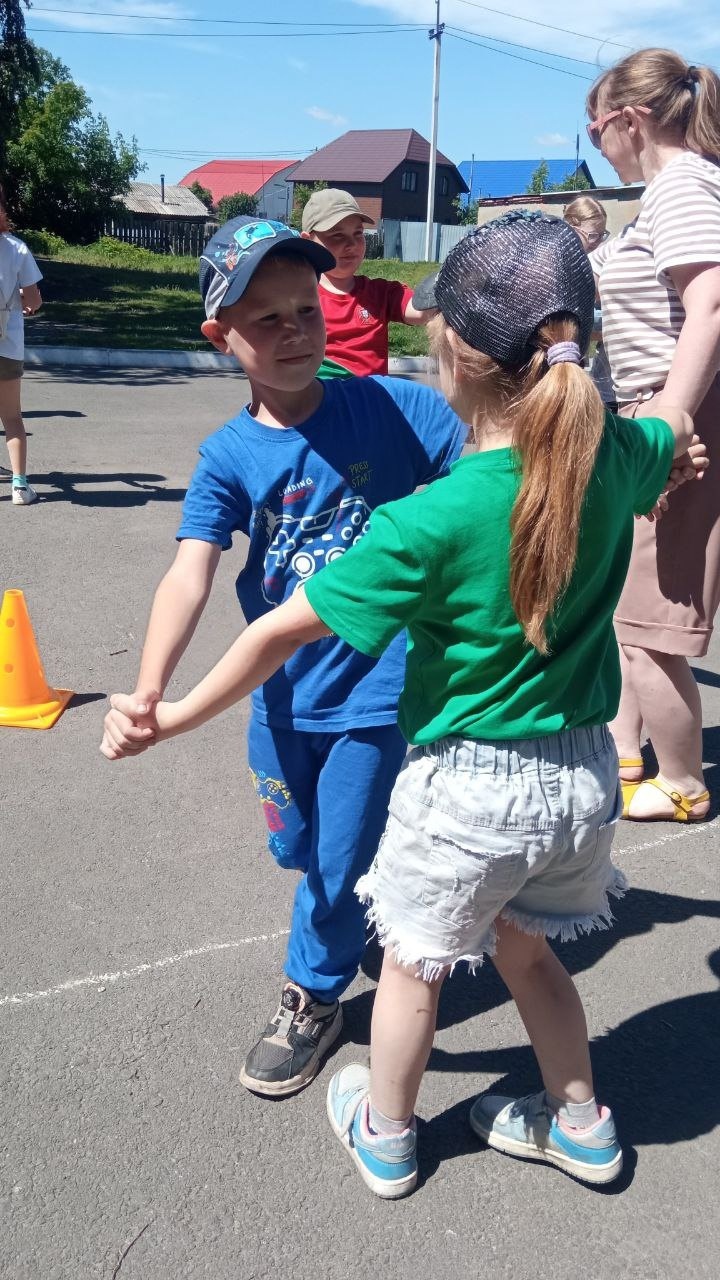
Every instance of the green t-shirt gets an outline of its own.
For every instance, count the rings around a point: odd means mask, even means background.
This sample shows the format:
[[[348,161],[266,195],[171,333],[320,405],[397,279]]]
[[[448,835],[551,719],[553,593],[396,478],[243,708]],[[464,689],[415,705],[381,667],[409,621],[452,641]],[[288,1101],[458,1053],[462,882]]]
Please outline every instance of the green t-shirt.
[[[667,482],[675,440],[667,424],[659,419],[624,419],[608,414],[582,516],[577,561],[567,592],[546,627],[551,652],[545,657],[527,643],[511,605],[509,582],[510,518],[520,481],[516,452],[508,448],[472,454],[454,463],[449,475],[432,483],[425,491],[375,509],[366,536],[304,585],[309,602],[323,622],[354,648],[377,657],[404,627],[408,632],[406,677],[399,707],[399,725],[409,743],[429,743],[447,735],[498,740],[537,737],[569,728],[606,723],[616,715],[621,674],[611,618],[625,579],[632,545],[634,514],[649,511]]]

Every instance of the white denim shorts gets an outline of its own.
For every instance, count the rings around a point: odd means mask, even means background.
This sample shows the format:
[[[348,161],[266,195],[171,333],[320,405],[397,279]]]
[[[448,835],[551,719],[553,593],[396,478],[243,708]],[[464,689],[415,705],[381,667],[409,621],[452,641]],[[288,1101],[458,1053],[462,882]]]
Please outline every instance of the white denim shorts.
[[[427,981],[464,959],[473,969],[495,950],[495,919],[499,916],[527,933],[569,940],[612,924],[608,895],[623,896],[627,881],[610,861],[610,848],[622,807],[616,750],[606,725],[565,731],[545,738],[499,742],[448,738],[408,753],[390,799],[388,822],[375,861],[355,887],[383,946],[392,948],[401,964],[415,967]]]

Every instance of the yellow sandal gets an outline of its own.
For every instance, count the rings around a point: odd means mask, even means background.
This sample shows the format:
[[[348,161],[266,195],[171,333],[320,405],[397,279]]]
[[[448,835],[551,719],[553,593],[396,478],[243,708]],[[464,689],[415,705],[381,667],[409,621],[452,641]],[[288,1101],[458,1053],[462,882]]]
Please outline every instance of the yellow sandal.
[[[629,781],[621,778],[620,780],[623,804],[622,817],[629,818],[629,806],[634,795],[643,780],[643,779]],[[635,758],[619,758],[618,763],[620,769],[627,768],[644,768],[644,760],[640,757]]]
[[[649,816],[644,818],[635,817],[628,812],[632,796],[629,797],[623,808],[623,816],[633,821],[674,821],[688,823],[704,821],[708,815],[704,814],[697,817],[691,816],[695,805],[711,799],[707,790],[694,797],[688,797],[656,778],[644,780],[636,785],[635,789],[641,785],[653,786],[669,798],[675,807],[672,817]],[[625,792],[623,798],[625,802]]]

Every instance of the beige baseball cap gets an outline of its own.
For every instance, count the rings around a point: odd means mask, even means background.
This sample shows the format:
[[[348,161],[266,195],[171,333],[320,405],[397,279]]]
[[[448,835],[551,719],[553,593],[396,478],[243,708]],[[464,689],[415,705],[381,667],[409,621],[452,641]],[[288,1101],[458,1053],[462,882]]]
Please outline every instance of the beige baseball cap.
[[[362,212],[357,202],[349,192],[340,189],[328,188],[313,192],[305,206],[302,217],[302,230],[307,233],[329,231],[345,218],[351,216],[359,216],[363,222],[373,226],[375,221],[368,215]]]

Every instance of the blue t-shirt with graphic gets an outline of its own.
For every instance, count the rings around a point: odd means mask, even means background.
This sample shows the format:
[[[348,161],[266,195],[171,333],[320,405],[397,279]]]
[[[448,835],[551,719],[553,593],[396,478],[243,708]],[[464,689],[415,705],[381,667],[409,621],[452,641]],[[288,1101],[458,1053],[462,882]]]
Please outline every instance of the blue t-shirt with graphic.
[[[296,428],[271,428],[257,422],[246,409],[205,441],[185,499],[178,539],[193,538],[230,548],[234,531],[246,534],[250,540],[246,562],[236,581],[237,596],[249,623],[287,599],[295,589],[362,537],[374,507],[412,493],[417,487],[446,472],[461,452],[467,430],[438,393],[419,384],[383,376],[323,382],[324,395],[319,409]],[[253,696],[253,709],[260,721],[274,727],[332,731],[395,723],[405,664],[405,638],[399,635],[379,659],[369,658],[332,636],[302,648]]]

